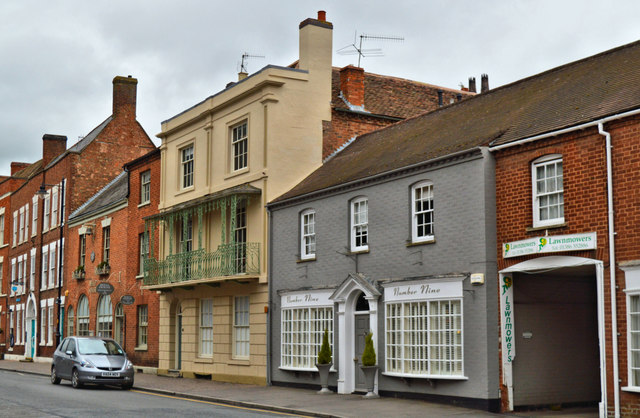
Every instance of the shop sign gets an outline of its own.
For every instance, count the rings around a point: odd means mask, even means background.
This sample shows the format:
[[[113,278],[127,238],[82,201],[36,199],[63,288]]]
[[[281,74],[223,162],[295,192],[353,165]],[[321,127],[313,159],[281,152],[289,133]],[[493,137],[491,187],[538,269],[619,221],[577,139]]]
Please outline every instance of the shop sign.
[[[450,281],[436,281],[438,282],[423,280],[425,281],[415,281],[406,283],[386,285],[384,289],[384,295],[385,301],[421,300],[428,299],[446,299],[462,297],[462,280]]]
[[[539,237],[518,241],[506,243],[503,244],[503,257],[507,258],[533,254],[549,253],[569,251],[591,250],[596,249],[597,245],[596,238],[596,232],[590,233],[566,235]]]
[[[96,292],[101,295],[109,295],[113,293],[115,289],[114,288],[111,284],[104,282],[98,284],[96,288]]]
[[[306,307],[313,306],[333,306],[334,302],[328,298],[333,294],[333,290],[328,290],[312,290],[291,292],[281,295],[281,302],[282,308]]]
[[[134,296],[130,295],[123,295],[121,298],[120,302],[124,305],[132,305],[134,302],[135,301]]]

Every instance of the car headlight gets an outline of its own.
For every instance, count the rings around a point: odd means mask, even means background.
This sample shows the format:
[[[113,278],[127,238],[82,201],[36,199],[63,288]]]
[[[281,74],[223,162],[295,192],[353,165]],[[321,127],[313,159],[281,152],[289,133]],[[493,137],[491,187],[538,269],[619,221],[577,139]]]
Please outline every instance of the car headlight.
[[[84,360],[80,363],[81,367],[88,368],[93,368],[96,366],[88,360]]]
[[[133,367],[133,365],[131,361],[127,360],[125,364],[125,368],[128,369],[132,369]]]

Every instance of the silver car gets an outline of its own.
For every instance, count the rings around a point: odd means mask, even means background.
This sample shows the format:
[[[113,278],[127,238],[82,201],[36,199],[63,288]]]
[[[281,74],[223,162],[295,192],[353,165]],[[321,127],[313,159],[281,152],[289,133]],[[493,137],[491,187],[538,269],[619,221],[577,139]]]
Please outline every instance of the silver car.
[[[80,388],[84,383],[120,385],[124,389],[130,389],[134,383],[134,371],[132,363],[128,360],[126,354],[117,342],[112,339],[99,337],[81,337],[75,336],[65,338],[57,348],[54,354],[51,369],[51,384],[59,384],[62,379],[70,380],[73,388]]]

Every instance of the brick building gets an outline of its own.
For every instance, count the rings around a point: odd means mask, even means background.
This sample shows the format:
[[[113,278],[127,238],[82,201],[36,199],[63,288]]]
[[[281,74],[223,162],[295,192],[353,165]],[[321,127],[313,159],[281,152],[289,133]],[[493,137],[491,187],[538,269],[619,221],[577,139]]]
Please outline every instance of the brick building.
[[[158,296],[155,291],[141,290],[144,260],[149,251],[150,242],[157,244],[158,240],[149,240],[143,217],[156,213],[159,195],[160,151],[155,150],[125,165],[125,170],[95,195],[91,197],[68,217],[69,234],[66,240],[66,252],[72,279],[66,285],[67,334],[109,336],[119,342],[135,365],[157,367],[158,355]],[[98,286],[106,286],[111,293],[100,293]]]
[[[489,109],[477,123],[486,129],[496,161],[497,229],[501,332],[501,383],[503,410],[555,404],[597,404],[601,416],[638,416],[640,409],[640,347],[638,317],[640,313],[640,240],[636,222],[640,217],[639,193],[640,179],[639,145],[640,141],[640,43],[636,42],[569,64],[494,90],[477,100],[484,109]]]
[[[17,358],[29,358],[50,357],[54,350],[56,341],[64,329],[55,325],[65,317],[65,307],[64,287],[71,270],[65,255],[64,242],[68,234],[65,218],[118,174],[123,164],[156,148],[135,118],[137,80],[130,77],[115,77],[113,81],[113,114],[78,142],[67,149],[65,136],[44,135],[42,159],[15,172],[11,177],[22,182],[11,194],[10,201],[11,213],[7,215],[9,234],[8,274],[16,285],[11,288],[7,303],[10,311],[8,328],[13,329],[14,345],[6,350]],[[6,333],[4,339],[9,343],[10,337]]]

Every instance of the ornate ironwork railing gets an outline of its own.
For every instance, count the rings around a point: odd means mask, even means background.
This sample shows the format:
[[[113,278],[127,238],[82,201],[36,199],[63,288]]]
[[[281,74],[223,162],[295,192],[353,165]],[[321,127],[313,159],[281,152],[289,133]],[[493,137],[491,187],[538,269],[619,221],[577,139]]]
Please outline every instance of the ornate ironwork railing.
[[[146,259],[144,265],[145,269],[144,280],[144,285],[157,285],[211,278],[244,274],[260,274],[260,243],[236,243],[220,245],[215,252],[206,252],[202,249],[170,255],[161,261],[151,258]]]

